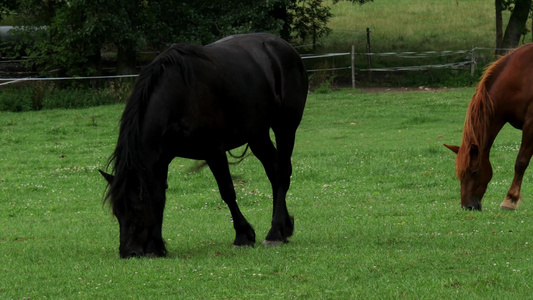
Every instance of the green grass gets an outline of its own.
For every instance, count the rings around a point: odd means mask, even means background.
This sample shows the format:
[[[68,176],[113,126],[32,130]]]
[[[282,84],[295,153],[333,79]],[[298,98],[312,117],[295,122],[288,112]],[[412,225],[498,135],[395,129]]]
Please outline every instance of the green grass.
[[[355,45],[358,52],[366,52],[366,27],[371,29],[371,43],[373,52],[447,50],[469,49],[474,45],[480,47],[495,47],[495,21],[494,2],[481,0],[377,0],[363,5],[352,4],[348,1],[341,1],[331,7],[333,16],[328,26],[334,31],[329,37],[323,40],[323,44],[334,49],[344,47],[348,50],[351,45]],[[505,26],[511,12],[506,11],[503,14]],[[531,32],[525,39],[531,42]]]
[[[474,89],[468,88],[441,92],[370,94],[349,90],[321,95],[310,95],[304,118],[298,133],[293,160],[294,171],[288,206],[295,219],[295,233],[290,243],[278,248],[264,248],[258,243],[255,248],[237,249],[231,245],[234,235],[228,209],[220,199],[214,180],[207,169],[191,174],[188,170],[195,162],[177,158],[170,166],[168,198],[163,231],[170,255],[163,259],[118,259],[118,224],[102,201],[105,183],[96,170],[103,167],[116,142],[118,122],[123,106],[117,105],[80,109],[0,114],[0,295],[4,298],[101,298],[266,299],[311,298],[346,299],[350,298],[417,299],[528,299],[533,293],[529,280],[533,272],[533,263],[530,259],[533,243],[532,181],[528,171],[523,185],[524,201],[518,210],[513,212],[500,211],[498,206],[508,190],[521,133],[506,126],[495,142],[492,158],[495,174],[483,202],[484,212],[462,211],[459,204],[459,184],[454,175],[454,155],[441,144],[460,142],[465,111]],[[271,213],[270,187],[261,166],[254,157],[232,168],[240,206],[262,241],[268,231]]]

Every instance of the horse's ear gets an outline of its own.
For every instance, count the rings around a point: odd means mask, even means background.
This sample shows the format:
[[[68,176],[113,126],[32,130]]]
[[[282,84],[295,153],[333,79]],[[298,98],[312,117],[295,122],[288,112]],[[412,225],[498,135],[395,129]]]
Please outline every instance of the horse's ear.
[[[476,160],[479,154],[479,150],[478,145],[472,144],[470,147],[470,157],[472,161]]]
[[[451,145],[444,144],[444,146],[451,150],[452,151],[456,154],[459,152],[459,148],[461,148],[459,146]]]
[[[109,184],[110,185],[111,185],[114,179],[114,176],[110,174],[106,173],[101,170],[99,170],[100,173],[105,179]]]

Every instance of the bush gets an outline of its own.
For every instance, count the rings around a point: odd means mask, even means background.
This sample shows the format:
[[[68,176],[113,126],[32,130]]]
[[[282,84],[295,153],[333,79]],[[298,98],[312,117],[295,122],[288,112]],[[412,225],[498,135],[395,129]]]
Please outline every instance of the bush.
[[[63,109],[84,108],[125,102],[132,87],[132,81],[122,81],[112,82],[103,88],[78,88],[72,87],[60,89],[53,84],[36,84],[33,86],[15,87],[11,87],[4,89],[0,92],[0,111],[9,111],[16,112],[46,109]]]
[[[16,112],[29,111],[34,109],[32,103],[32,98],[33,90],[28,88],[20,89],[9,88],[11,89],[6,89],[0,92],[0,111],[9,111]]]
[[[76,108],[83,108],[108,104],[118,103],[110,91],[106,90],[78,89],[73,89],[69,88],[69,89],[54,90],[44,94],[42,101],[43,108],[48,109],[65,108],[69,109]]]

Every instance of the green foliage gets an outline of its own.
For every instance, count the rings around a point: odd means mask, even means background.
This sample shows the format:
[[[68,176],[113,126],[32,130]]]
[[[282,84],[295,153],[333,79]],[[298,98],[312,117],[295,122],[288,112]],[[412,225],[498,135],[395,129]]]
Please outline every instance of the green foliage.
[[[513,11],[516,5],[517,0],[500,0],[495,2],[496,8],[498,8],[502,11],[507,10],[511,12]],[[530,12],[533,8],[533,2],[531,5]],[[530,17],[531,19],[531,16]]]
[[[104,44],[116,46],[120,70],[122,63],[135,66],[135,55],[140,49],[148,47],[160,50],[175,42],[184,42],[206,44],[232,34],[254,32],[270,32],[291,38],[285,31],[294,31],[293,37],[303,41],[311,37],[314,41],[328,32],[326,25],[331,15],[328,7],[323,5],[321,0],[306,1],[300,0],[282,0],[251,2],[221,0],[203,1],[166,0],[162,1],[122,0],[116,1],[94,0],[49,1],[33,0],[18,0],[19,6],[17,11],[27,26],[18,30],[20,42],[31,46],[27,51],[43,72],[59,69],[60,74],[69,76],[99,74],[100,50]]]
[[[533,178],[525,175],[523,189],[524,201],[516,212],[500,211],[498,205],[505,196],[513,175],[513,166],[520,142],[521,132],[508,126],[501,131],[491,154],[494,176],[483,202],[484,212],[462,211],[459,204],[460,188],[454,170],[454,155],[441,143],[460,144],[466,108],[474,90],[470,88],[444,92],[414,93],[362,94],[348,90],[321,95],[310,95],[294,148],[292,181],[288,196],[288,208],[295,218],[295,234],[289,243],[278,248],[264,248],[259,244],[269,229],[272,212],[271,189],[261,164],[253,156],[232,168],[240,208],[257,230],[258,242],[255,248],[233,248],[234,232],[228,210],[220,198],[215,181],[208,169],[190,175],[187,170],[193,161],[176,158],[170,166],[163,233],[170,254],[166,259],[118,259],[119,228],[108,207],[101,204],[106,183],[97,171],[104,166],[116,143],[118,125],[124,104],[90,108],[2,114],[0,118],[0,256],[0,294],[6,299],[79,298],[135,298],[234,299],[527,299],[532,293],[529,276],[533,271],[533,261],[528,258],[532,251],[533,209]]]
[[[0,1],[0,21],[2,21],[5,17],[10,15],[12,11],[18,7],[18,1]]]
[[[470,70],[433,69],[422,71],[414,71],[397,74],[395,73],[389,75],[385,78],[379,79],[374,78],[374,85],[377,82],[382,85],[387,86],[394,86],[403,87],[407,86],[418,87],[420,86],[437,88],[448,87],[450,88],[474,86],[478,81],[482,74],[482,70],[478,68],[474,77],[471,75]],[[374,76],[379,78],[379,74],[375,74]],[[368,82],[368,84],[372,84],[372,82]]]
[[[320,94],[327,94],[331,92],[332,92],[332,85],[334,81],[335,77],[336,76],[333,76],[329,78],[320,83],[320,86],[314,90],[315,93]]]
[[[31,88],[27,88],[25,89],[5,89],[0,92],[0,111],[9,111],[16,112],[29,111],[34,109],[32,101],[33,89]]]
[[[76,89],[68,88],[67,89],[55,90],[45,94],[42,100],[43,108],[50,109],[67,108],[67,109],[91,107],[100,105],[117,103],[116,99],[112,95],[109,90],[105,89],[101,90]]]
[[[34,110],[67,108],[68,109],[90,107],[109,104],[124,103],[128,96],[133,83],[126,81],[115,81],[110,83],[108,87],[91,89],[70,87],[68,88],[58,88],[53,85],[35,85],[30,87],[12,88],[5,88],[0,94],[0,111],[5,111],[18,112]]]
[[[314,47],[317,43],[317,39],[330,33],[331,31],[327,26],[327,24],[332,15],[329,7],[323,5],[323,0],[310,0],[312,1],[299,0],[291,3],[288,8],[289,12],[288,22],[291,26],[294,38],[304,41],[311,39]]]
[[[89,75],[98,73],[100,57],[100,50],[107,37],[108,32],[115,31],[115,27],[106,27],[107,22],[111,17],[113,7],[104,4],[116,2],[93,0],[88,3],[84,0],[56,1],[21,0],[19,11],[27,26],[18,30],[25,42],[33,47],[27,50],[42,72],[59,69],[59,75],[76,76]],[[37,28],[40,32],[29,35],[29,31],[35,31]]]
[[[240,33],[263,31],[275,33],[279,33],[282,25],[282,20],[277,19],[271,12],[283,6],[284,0],[253,2],[231,1],[218,0],[212,1],[198,1],[177,1],[181,10],[172,9],[172,11],[180,14],[182,18],[176,18],[173,16],[169,16],[167,26],[173,30],[173,34],[179,41],[206,44],[228,35]]]

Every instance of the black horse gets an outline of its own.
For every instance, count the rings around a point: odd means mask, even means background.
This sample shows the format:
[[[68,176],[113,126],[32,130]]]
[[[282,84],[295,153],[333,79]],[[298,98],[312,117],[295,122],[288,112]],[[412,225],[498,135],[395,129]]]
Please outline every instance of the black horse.
[[[175,44],[162,53],[141,72],[121,118],[117,146],[109,160],[114,176],[100,171],[110,185],[106,197],[120,225],[120,242],[119,253],[122,258],[146,256],[163,257],[167,252],[161,233],[166,196],[168,165],[176,157],[205,160],[216,179],[222,199],[226,202],[231,212],[236,233],[234,246],[254,246],[256,233],[239,209],[226,155],[227,151],[248,143],[249,148],[261,162],[271,183],[273,192],[273,212],[271,228],[266,237],[265,245],[275,245],[287,242],[294,230],[294,222],[287,209],[286,194],[289,188],[292,170],[291,161],[296,131],[302,118],[308,90],[307,73],[299,55],[288,42],[269,34],[245,34],[228,37],[203,47],[185,44]],[[270,128],[275,133],[276,148],[270,138]]]

